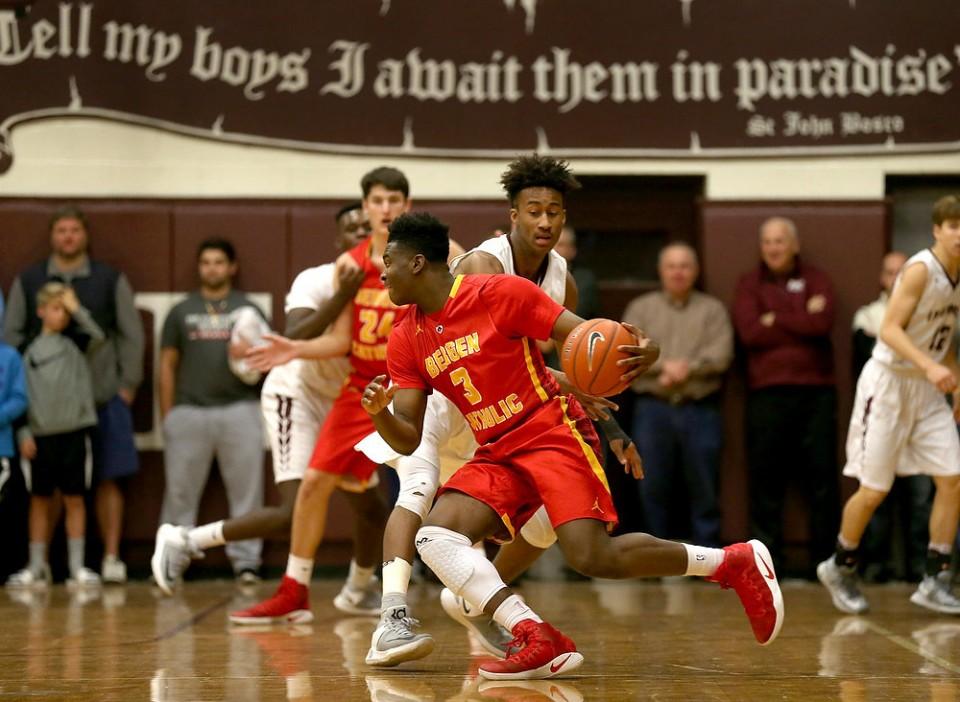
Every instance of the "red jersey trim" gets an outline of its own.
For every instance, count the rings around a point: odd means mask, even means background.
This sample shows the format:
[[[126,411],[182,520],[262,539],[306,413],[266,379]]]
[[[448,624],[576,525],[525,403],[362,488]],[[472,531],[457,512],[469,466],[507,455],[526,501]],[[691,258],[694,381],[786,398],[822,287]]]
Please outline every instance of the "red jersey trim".
[[[600,481],[608,493],[610,493],[609,485],[604,470],[592,448],[586,442],[576,427],[575,423],[569,416],[567,411],[568,407],[568,403],[566,397],[560,396],[561,409],[565,423],[580,446],[593,472]]]

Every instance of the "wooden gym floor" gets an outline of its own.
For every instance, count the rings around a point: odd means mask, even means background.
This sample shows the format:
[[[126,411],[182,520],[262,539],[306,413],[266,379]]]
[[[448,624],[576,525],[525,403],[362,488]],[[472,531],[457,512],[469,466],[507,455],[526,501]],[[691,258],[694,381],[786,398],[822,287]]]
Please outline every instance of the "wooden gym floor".
[[[72,593],[60,584],[46,593],[3,593],[0,598],[0,700],[153,700],[157,701],[370,700],[377,702],[437,702],[445,700],[601,700],[721,700],[739,702],[758,700],[892,700],[960,702],[960,619],[926,613],[907,602],[912,588],[902,585],[867,588],[874,614],[854,618],[835,612],[820,586],[803,582],[783,586],[788,616],[779,639],[767,649],[755,644],[735,594],[701,582],[602,583],[528,582],[521,589],[539,612],[576,640],[586,662],[567,679],[491,688],[478,683],[468,635],[439,609],[437,586],[413,586],[415,611],[438,644],[430,657],[392,669],[369,669],[363,661],[376,620],[340,616],[330,603],[340,582],[316,581],[312,588],[313,624],[292,627],[242,628],[229,626],[225,613],[270,593],[275,583],[266,583],[251,593],[240,593],[231,581],[189,582],[177,597],[165,598],[145,582],[91,593]]]

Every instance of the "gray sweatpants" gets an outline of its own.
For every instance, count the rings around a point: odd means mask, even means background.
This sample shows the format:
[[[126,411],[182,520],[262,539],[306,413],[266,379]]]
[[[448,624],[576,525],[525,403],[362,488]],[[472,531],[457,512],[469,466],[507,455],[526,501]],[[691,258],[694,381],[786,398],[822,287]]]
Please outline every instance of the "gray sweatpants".
[[[264,448],[261,413],[258,400],[215,407],[176,405],[163,422],[165,472],[166,484],[161,514],[161,522],[190,527],[195,526],[200,500],[209,476],[213,458],[217,458],[229,505],[230,516],[240,516],[263,506],[263,470]],[[236,573],[248,568],[258,568],[261,562],[262,539],[251,539],[226,544],[226,552]]]

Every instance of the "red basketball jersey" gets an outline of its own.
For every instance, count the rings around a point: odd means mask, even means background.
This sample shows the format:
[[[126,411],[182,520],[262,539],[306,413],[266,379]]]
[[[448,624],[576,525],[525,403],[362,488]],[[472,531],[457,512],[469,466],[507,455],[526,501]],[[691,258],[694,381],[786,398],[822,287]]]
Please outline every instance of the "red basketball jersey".
[[[392,303],[380,277],[382,271],[369,258],[373,239],[369,237],[348,252],[366,275],[353,301],[353,336],[350,355],[352,370],[349,381],[353,385],[362,389],[376,376],[387,373],[387,340],[392,330],[398,308]]]
[[[465,416],[480,444],[487,444],[520,425],[527,416],[559,393],[559,386],[545,366],[541,353],[532,339],[548,340],[557,319],[564,309],[530,281],[513,275],[471,275],[457,277],[444,308],[434,315],[427,315],[412,305],[390,338],[388,360],[391,379],[401,388],[436,389],[450,399]]]

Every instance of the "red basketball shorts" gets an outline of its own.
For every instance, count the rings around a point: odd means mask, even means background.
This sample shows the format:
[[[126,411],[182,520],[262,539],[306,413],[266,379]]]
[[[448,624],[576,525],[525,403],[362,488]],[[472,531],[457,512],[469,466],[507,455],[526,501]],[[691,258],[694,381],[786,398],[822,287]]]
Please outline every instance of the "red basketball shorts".
[[[509,541],[543,503],[554,527],[581,518],[595,519],[608,523],[608,528],[615,526],[618,519],[600,459],[600,444],[591,422],[578,401],[571,397],[556,397],[525,419],[522,424],[490,443],[479,447],[473,459],[460,468],[440,489],[438,495],[451,490],[466,494],[486,504],[500,516],[506,529],[494,538]]]
[[[354,448],[355,444],[375,430],[370,416],[361,405],[362,392],[351,385],[345,385],[343,389],[335,401],[321,429],[309,463],[311,469],[342,476],[351,476],[362,484],[368,482],[379,466]]]

